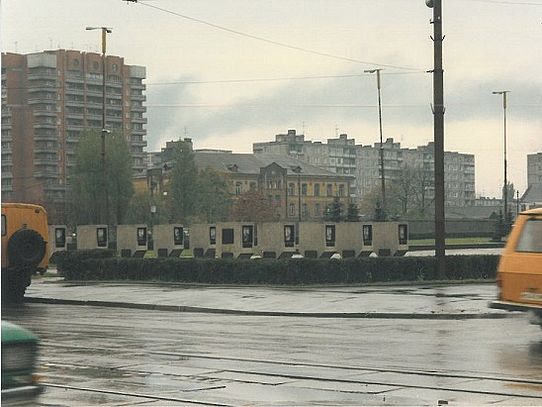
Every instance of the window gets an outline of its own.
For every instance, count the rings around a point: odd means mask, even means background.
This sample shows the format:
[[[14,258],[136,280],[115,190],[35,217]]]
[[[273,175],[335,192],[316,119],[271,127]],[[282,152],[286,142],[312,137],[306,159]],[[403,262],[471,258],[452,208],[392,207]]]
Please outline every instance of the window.
[[[408,238],[408,225],[404,224],[399,224],[401,225],[398,225],[399,244],[402,245],[403,245],[407,244]]]
[[[321,213],[321,207],[319,203],[316,203],[315,206],[315,217],[320,217]]]
[[[327,184],[327,196],[330,197],[332,196],[333,187],[332,184]]]
[[[326,246],[334,246],[335,244],[335,225],[326,225],[325,228],[325,236]]]
[[[289,183],[288,186],[288,195],[292,196],[295,195],[295,188],[294,183]]]
[[[363,245],[370,246],[372,245],[372,236],[373,232],[372,229],[372,225],[363,225],[362,228]]]
[[[230,228],[226,229],[222,229],[222,244],[233,244],[234,242],[234,230]]]
[[[305,183],[301,185],[301,193],[303,196],[307,196],[307,192],[308,188],[306,183]]]
[[[320,196],[320,184],[315,184],[314,187],[314,196]]]
[[[302,215],[303,217],[307,217],[308,215],[308,206],[305,202],[303,205],[302,203]]]
[[[251,225],[243,225],[242,228],[242,244],[243,248],[251,248],[253,245],[253,226]]]
[[[236,182],[235,187],[235,193],[236,195],[240,195],[241,193],[242,187],[242,183],[240,182]]]
[[[542,220],[538,219],[529,219],[525,224],[520,236],[519,241],[517,245],[516,251],[521,252],[529,252],[542,253]]]
[[[252,192],[256,191],[257,186],[256,182],[250,182],[250,187],[249,187]]]
[[[282,206],[281,205],[281,196],[279,195],[275,195],[275,205],[278,207]]]
[[[340,184],[339,187],[339,197],[343,197],[345,194],[345,188],[344,184]]]
[[[295,214],[295,204],[291,203],[290,203],[288,208],[288,212],[289,216],[294,216]]]

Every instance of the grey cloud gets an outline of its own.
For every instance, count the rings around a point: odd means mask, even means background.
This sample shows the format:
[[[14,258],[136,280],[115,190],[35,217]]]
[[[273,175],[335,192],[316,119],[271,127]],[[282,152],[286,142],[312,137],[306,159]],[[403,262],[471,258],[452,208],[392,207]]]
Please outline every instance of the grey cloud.
[[[211,108],[149,109],[149,128],[153,129],[153,136],[159,136],[166,131],[182,132],[183,126],[187,126],[191,137],[200,141],[212,135],[265,127],[275,127],[277,132],[284,131],[288,124],[294,122],[329,121],[331,126],[338,121],[344,124],[365,122],[373,125],[377,119],[377,101],[376,78],[372,76],[291,81],[279,84],[273,91],[246,98],[240,102],[227,107]],[[383,114],[386,125],[425,125],[433,123],[430,105],[432,98],[432,75],[422,74],[382,75]],[[501,117],[500,101],[490,93],[503,87],[494,81],[477,82],[457,80],[446,85],[447,121],[460,121],[476,118]],[[510,108],[516,116],[526,120],[541,120],[542,93],[539,87],[533,86],[530,81],[508,81],[508,88],[514,92],[510,97]],[[155,104],[178,103],[185,89],[179,87],[167,88],[156,89],[150,98]],[[151,124],[151,120],[161,120],[160,124]],[[346,107],[350,105],[359,105],[372,107]]]

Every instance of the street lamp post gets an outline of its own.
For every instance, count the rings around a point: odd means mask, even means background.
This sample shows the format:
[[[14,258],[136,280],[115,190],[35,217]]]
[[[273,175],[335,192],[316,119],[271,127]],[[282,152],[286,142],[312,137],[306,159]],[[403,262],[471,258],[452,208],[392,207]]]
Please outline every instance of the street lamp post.
[[[504,234],[507,235],[509,228],[508,203],[508,186],[507,177],[507,117],[506,113],[507,109],[507,94],[511,91],[493,91],[492,93],[496,95],[502,95],[503,105],[503,126],[504,148],[503,146],[504,154],[504,185],[503,189],[504,211]]]
[[[376,73],[377,80],[378,102],[379,122],[380,144],[380,161],[381,183],[382,207],[381,209],[382,213],[382,218],[385,219],[386,217],[386,200],[385,187],[384,164],[384,155],[383,138],[382,117],[381,94],[381,86],[380,73],[382,69],[380,68],[378,69],[372,69],[363,71],[366,73]]]
[[[293,168],[291,170],[297,174],[298,192],[298,220],[300,223],[302,219],[301,210],[301,187],[300,178],[302,170],[301,166],[297,166]]]
[[[442,62],[442,45],[444,37],[442,31],[442,0],[425,0],[426,5],[433,10],[433,18],[431,22],[433,25],[433,34],[432,38],[434,46],[433,91],[434,139],[434,167],[435,209],[435,251],[437,263],[437,274],[440,279],[444,279],[446,275],[445,252],[445,197],[444,162],[444,115],[445,111],[444,102],[444,90],[443,86],[444,74]]]
[[[102,30],[102,118],[101,141],[101,162],[102,182],[102,186],[104,194],[105,204],[105,213],[102,217],[102,220],[109,224],[109,202],[106,178],[106,156],[105,137],[109,132],[106,128],[106,33],[112,33],[112,28],[108,27],[86,27],[87,31],[96,30]]]

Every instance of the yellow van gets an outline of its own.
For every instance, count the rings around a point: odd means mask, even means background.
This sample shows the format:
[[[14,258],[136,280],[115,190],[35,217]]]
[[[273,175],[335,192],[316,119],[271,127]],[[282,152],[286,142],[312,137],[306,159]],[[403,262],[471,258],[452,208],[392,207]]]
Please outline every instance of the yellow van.
[[[490,307],[495,308],[518,311],[528,311],[531,315],[531,322],[542,326],[542,207],[522,212],[518,217],[509,237],[499,262],[497,277],[497,284],[500,290],[498,300],[491,303]]]
[[[48,267],[47,243],[48,239],[48,231],[47,214],[43,207],[31,204],[13,203],[1,203],[1,253],[2,301],[13,302],[22,302],[26,289],[30,284],[32,275],[37,271],[42,272]]]

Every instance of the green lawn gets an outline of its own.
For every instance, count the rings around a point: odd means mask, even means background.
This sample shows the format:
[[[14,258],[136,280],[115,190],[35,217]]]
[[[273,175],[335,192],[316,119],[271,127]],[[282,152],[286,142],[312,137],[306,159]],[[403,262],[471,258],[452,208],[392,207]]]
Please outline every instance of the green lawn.
[[[449,245],[478,244],[491,243],[491,237],[468,237],[466,238],[445,238],[445,245]],[[418,239],[416,240],[409,240],[409,245],[435,245],[435,239]]]

